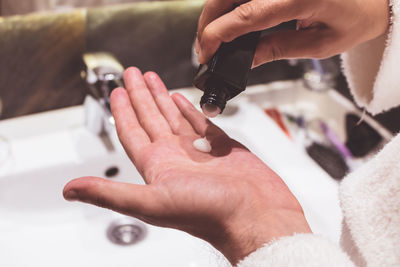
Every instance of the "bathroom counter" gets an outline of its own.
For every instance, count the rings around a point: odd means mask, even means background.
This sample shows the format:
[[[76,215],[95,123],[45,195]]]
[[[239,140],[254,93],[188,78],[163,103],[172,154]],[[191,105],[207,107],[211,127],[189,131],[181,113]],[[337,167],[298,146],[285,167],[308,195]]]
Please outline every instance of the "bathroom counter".
[[[68,108],[4,121],[0,122],[0,225],[0,249],[4,254],[0,259],[0,266],[55,266],[61,252],[70,251],[81,263],[74,266],[88,266],[84,262],[89,260],[93,266],[121,266],[145,266],[161,266],[152,250],[157,251],[166,266],[220,266],[221,262],[214,257],[215,252],[199,240],[173,230],[166,230],[148,226],[150,235],[144,242],[132,247],[116,247],[107,240],[104,233],[109,221],[114,219],[115,214],[98,208],[76,203],[67,203],[62,197],[62,188],[71,179],[82,176],[91,175],[104,177],[108,169],[115,167],[119,170],[113,180],[134,183],[143,183],[142,179],[123,151],[115,132],[110,133],[107,142],[87,130],[84,125],[85,110],[83,106]],[[280,175],[302,205],[309,223],[313,231],[329,238],[335,242],[339,241],[342,217],[338,197],[338,182],[333,179],[310,158],[304,149],[285,135],[273,120],[266,115],[263,109],[271,101],[282,104],[277,94],[289,88],[307,94],[298,82],[279,82],[271,84],[251,87],[243,94],[229,103],[228,115],[220,116],[212,120],[233,138],[241,142]],[[329,115],[332,121],[326,120],[334,128],[340,119],[332,117],[349,110],[356,112],[347,102],[341,103],[342,110],[330,104],[340,100],[328,94],[317,96],[306,96],[312,101],[327,108],[326,112],[318,112],[311,102],[307,104],[294,101],[309,111],[309,115]],[[197,106],[202,92],[192,89],[181,89],[170,92],[180,92]],[[43,254],[47,250],[47,260],[35,258],[35,255]],[[10,264],[20,255],[30,255],[25,258],[19,258],[16,264]],[[21,241],[29,237],[32,247]],[[66,260],[65,264],[58,262],[56,266],[70,266]],[[5,154],[7,146],[10,152],[6,158],[1,156]],[[390,134],[379,128],[382,134]],[[170,248],[165,252],[164,245]]]

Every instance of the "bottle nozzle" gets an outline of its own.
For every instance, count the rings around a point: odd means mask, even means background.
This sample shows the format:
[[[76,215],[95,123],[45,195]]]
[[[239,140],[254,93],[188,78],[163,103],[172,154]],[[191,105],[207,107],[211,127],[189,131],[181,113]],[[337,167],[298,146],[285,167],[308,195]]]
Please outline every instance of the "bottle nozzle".
[[[217,116],[222,112],[220,108],[217,106],[212,104],[206,103],[201,106],[204,115],[209,118],[213,118]]]

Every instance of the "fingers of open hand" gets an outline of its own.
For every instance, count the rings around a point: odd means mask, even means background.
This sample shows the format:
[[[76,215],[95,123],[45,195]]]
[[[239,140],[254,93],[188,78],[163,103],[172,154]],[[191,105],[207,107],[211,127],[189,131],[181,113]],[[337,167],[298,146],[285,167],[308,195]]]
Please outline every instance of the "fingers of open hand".
[[[258,44],[253,63],[253,67],[255,67],[265,63],[277,60],[291,58],[324,58],[335,55],[337,51],[333,51],[331,45],[335,36],[331,33],[329,29],[313,28],[299,31],[282,31],[262,38]]]
[[[195,130],[197,134],[203,137],[213,135],[223,134],[223,131],[221,130],[210,121],[199,111],[182,95],[178,93],[176,93],[171,96],[183,115],[189,122]]]
[[[190,135],[194,134],[194,130],[188,121],[184,117],[170,96],[168,91],[164,84],[160,78],[155,72],[149,72],[144,75],[146,83],[160,111],[164,117],[168,122],[171,128],[173,133],[177,135]]]
[[[145,217],[154,217],[160,212],[161,198],[162,195],[157,193],[157,191],[151,186],[138,185],[132,184],[113,182],[101,178],[89,177],[86,177],[73,180],[64,187],[63,194],[65,199],[71,201],[79,201],[95,205],[103,208],[107,208],[124,214],[140,218]]]
[[[254,0],[245,3],[239,6],[232,11],[225,14],[211,21],[205,27],[203,21],[201,24],[204,29],[199,35],[199,59],[200,63],[204,63],[208,61],[218,48],[222,42],[229,42],[240,36],[250,32],[261,30],[275,26],[283,22],[294,19],[299,16],[303,9],[298,7],[292,9],[291,5],[294,5],[294,1],[283,1],[279,0],[267,1]],[[207,13],[212,11],[206,10],[202,13]]]
[[[111,106],[116,125],[117,132],[120,140],[128,154],[131,158],[135,165],[136,164],[137,158],[143,148],[151,142],[149,137],[140,124],[137,118],[126,90],[122,88],[118,88],[112,91],[111,98]]]
[[[153,141],[160,139],[168,135],[172,134],[171,128],[157,106],[151,93],[148,88],[143,76],[140,70],[136,68],[132,67],[126,70],[124,74],[124,79],[127,91],[130,97],[131,102],[136,114],[139,122],[150,138]]]

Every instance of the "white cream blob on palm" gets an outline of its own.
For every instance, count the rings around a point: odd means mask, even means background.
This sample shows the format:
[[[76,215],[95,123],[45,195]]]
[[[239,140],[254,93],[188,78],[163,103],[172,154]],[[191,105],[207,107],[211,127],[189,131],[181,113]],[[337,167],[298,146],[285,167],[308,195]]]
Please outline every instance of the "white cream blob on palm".
[[[212,149],[210,142],[205,138],[198,138],[200,139],[196,139],[193,143],[194,148],[201,152],[206,153],[210,153]]]

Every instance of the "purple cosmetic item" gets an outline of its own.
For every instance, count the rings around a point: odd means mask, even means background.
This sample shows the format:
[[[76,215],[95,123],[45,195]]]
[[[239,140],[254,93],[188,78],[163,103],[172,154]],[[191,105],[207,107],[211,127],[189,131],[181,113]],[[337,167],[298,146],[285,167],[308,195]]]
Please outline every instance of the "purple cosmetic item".
[[[353,157],[349,149],[342,143],[337,135],[331,130],[327,124],[322,121],[320,121],[320,124],[321,128],[325,135],[330,141],[341,155],[346,159],[352,159]]]

